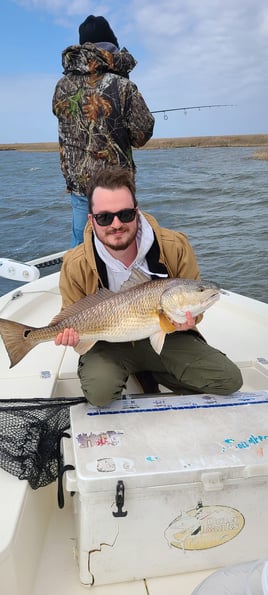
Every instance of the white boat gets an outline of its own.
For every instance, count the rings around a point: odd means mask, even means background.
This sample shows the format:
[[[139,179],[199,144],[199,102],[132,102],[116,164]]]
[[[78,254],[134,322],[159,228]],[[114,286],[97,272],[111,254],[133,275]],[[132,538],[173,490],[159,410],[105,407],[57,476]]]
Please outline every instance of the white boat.
[[[79,573],[75,544],[76,536],[72,499],[69,492],[65,491],[65,504],[63,509],[58,508],[56,482],[33,491],[26,480],[21,480],[0,468],[0,582],[2,595],[81,595],[86,592]],[[240,366],[243,377],[242,395],[262,395],[264,402],[268,397],[268,304],[231,292],[226,292],[221,298],[205,315],[199,327],[208,342],[223,351]],[[7,353],[1,339],[0,344],[0,376],[1,380],[0,399],[29,399],[40,397],[47,399],[54,397],[77,397],[82,395],[77,373],[77,356],[72,349],[54,346],[53,342],[40,344],[17,365],[11,369]],[[33,261],[26,266],[0,259],[0,275],[5,267],[4,275],[10,278],[35,279],[0,297],[0,316],[36,326],[46,325],[59,310],[61,302],[58,286],[59,272],[38,279],[35,266],[43,260]],[[105,584],[90,586],[97,595],[159,595],[166,591],[169,595],[190,595],[201,581],[215,571],[214,567],[168,574],[159,567],[159,575],[149,576],[145,575],[135,580],[114,583],[107,574]],[[132,378],[127,386],[127,395],[139,392]],[[62,254],[49,255],[44,261],[56,261]],[[66,481],[71,485],[72,477],[71,471]]]

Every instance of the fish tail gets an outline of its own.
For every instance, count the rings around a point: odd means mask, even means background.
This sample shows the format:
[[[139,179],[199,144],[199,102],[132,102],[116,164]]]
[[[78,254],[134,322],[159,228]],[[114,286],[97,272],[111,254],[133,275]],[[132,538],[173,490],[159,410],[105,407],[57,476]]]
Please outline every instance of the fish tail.
[[[13,321],[7,320],[0,318],[0,333],[1,335],[10,360],[10,369],[15,365],[39,342],[27,341],[27,335],[29,331],[35,330],[34,327],[27,326],[23,324]]]

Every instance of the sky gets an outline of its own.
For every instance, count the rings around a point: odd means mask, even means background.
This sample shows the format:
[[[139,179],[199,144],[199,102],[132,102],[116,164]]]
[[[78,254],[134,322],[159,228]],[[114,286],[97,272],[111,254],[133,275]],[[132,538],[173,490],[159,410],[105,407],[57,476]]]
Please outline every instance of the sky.
[[[138,62],[130,77],[137,85],[151,111],[197,106],[218,105],[226,106],[192,110],[182,109],[178,111],[155,114],[154,138],[250,134],[268,133],[267,114],[268,84],[267,66],[268,62],[268,0],[58,0],[1,0],[0,51],[0,143],[53,142],[58,141],[57,120],[51,110],[51,102],[55,86],[62,74],[61,55],[63,50],[70,45],[79,43],[78,28],[88,15],[102,15],[108,20],[119,42],[120,47],[126,47]]]

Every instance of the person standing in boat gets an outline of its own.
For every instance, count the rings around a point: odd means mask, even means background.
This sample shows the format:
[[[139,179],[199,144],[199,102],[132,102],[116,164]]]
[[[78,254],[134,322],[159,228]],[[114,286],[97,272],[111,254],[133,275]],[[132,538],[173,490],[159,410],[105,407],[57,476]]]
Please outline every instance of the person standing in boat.
[[[88,190],[89,220],[84,232],[84,243],[67,252],[64,257],[60,277],[60,288],[63,309],[88,295],[96,293],[101,287],[106,287],[115,292],[119,291],[124,283],[134,276],[136,270],[144,272],[148,279],[162,277],[199,279],[199,270],[194,252],[187,238],[183,233],[161,228],[154,217],[139,210],[136,197],[134,180],[128,170],[120,168],[107,168],[98,174]],[[120,396],[130,374],[135,374],[146,392],[157,392],[159,383],[177,394],[202,393],[229,394],[241,388],[242,380],[240,369],[218,350],[208,345],[198,332],[195,325],[201,320],[202,315],[194,319],[188,311],[186,323],[174,324],[176,331],[166,335],[164,345],[160,355],[155,352],[148,339],[122,343],[99,341],[88,351],[79,357],[78,374],[83,392],[91,405],[104,406]],[[55,340],[56,345],[77,346],[80,338],[74,329],[65,329]]]
[[[124,48],[120,50],[118,41],[105,17],[90,15],[79,27],[79,45],[73,45],[65,49],[62,54],[62,62],[65,75],[57,82],[52,101],[52,110],[58,120],[59,138],[59,148],[61,169],[66,182],[67,191],[70,195],[73,212],[71,246],[73,247],[83,242],[83,234],[88,214],[88,205],[86,190],[90,178],[100,170],[108,166],[120,165],[129,169],[135,175],[135,165],[132,154],[132,147],[142,147],[153,135],[154,119],[136,85],[129,80],[129,74],[137,63],[133,56]]]

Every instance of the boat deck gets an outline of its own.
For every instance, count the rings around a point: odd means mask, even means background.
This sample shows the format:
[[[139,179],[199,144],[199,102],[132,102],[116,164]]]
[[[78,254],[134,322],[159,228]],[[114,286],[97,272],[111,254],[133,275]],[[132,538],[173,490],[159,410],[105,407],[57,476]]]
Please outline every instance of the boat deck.
[[[0,469],[0,579],[3,595],[81,595],[91,588],[80,584],[78,566],[75,556],[75,532],[72,499],[66,491],[64,508],[60,510],[57,506],[56,484],[51,485],[34,492],[28,485]],[[267,321],[268,311],[267,304],[231,293],[222,296],[221,300],[207,312],[199,327],[209,343],[219,348],[241,367],[244,382],[241,391],[267,391],[268,385]],[[52,342],[39,345],[16,366],[10,370],[8,357],[2,341],[0,341],[0,358],[1,398],[18,398],[80,396],[81,390],[77,375],[77,354],[68,348],[56,347]],[[60,308],[60,301],[57,273],[30,284],[18,292],[17,297],[12,294],[0,298],[0,316],[38,326],[46,325]],[[194,589],[211,573],[216,571],[212,569],[173,576],[146,577],[142,580],[93,587],[92,593],[99,595],[162,595],[165,591],[170,595],[191,595]]]

